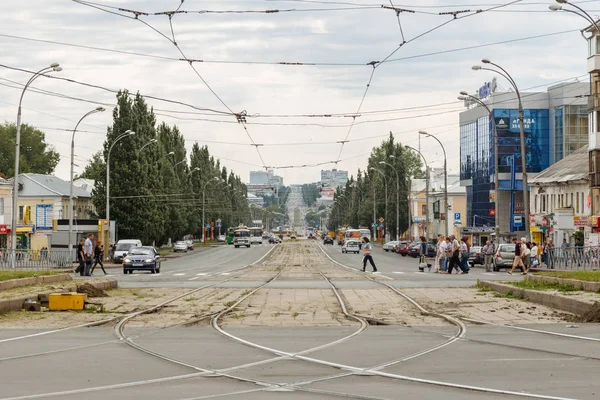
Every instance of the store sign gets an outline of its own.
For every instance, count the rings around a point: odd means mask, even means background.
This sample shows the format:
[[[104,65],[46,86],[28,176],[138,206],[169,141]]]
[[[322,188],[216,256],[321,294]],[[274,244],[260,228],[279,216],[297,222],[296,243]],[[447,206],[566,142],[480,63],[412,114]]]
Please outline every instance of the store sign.
[[[495,228],[491,227],[465,227],[461,229],[461,234],[480,233],[493,233]]]
[[[37,204],[36,207],[36,230],[51,231],[53,227],[53,205],[49,204]]]
[[[478,98],[482,100],[488,97],[493,93],[495,92],[497,85],[496,78],[495,78],[490,82],[486,82],[483,86],[478,89]]]
[[[7,225],[0,225],[0,234],[6,234],[8,233],[8,229]]]
[[[524,129],[530,129],[536,123],[536,119],[534,118],[524,118],[523,121]],[[520,130],[519,118],[513,118],[511,121],[511,130]]]
[[[573,217],[574,227],[578,228],[581,227],[590,227],[592,226],[590,217],[581,217],[575,216]]]

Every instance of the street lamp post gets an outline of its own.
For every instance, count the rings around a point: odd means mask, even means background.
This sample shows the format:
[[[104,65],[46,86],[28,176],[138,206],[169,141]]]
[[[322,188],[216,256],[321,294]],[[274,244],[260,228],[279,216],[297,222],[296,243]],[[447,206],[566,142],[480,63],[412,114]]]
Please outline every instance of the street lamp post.
[[[400,181],[398,172],[395,167],[388,163],[384,161],[380,161],[379,164],[381,165],[385,165],[390,166],[396,175],[397,180],[396,181],[397,190],[396,191],[396,240],[399,240],[399,199],[400,185]],[[394,156],[390,154],[390,158],[394,158]]]
[[[95,113],[104,112],[105,108],[101,107],[97,107],[96,109],[90,111],[84,115],[77,123],[73,131],[71,144],[70,165],[70,180],[69,203],[69,217],[68,248],[70,260],[72,263],[73,249],[72,237],[73,225],[73,195],[74,163],[74,138],[78,127],[83,120],[90,115]]]
[[[17,247],[17,227],[18,205],[18,194],[19,184],[18,180],[20,159],[20,142],[22,107],[21,107],[24,95],[26,91],[32,82],[39,77],[49,72],[60,72],[62,69],[58,63],[54,63],[49,66],[42,69],[35,73],[28,81],[25,85],[21,94],[18,107],[15,146],[15,163],[13,189],[11,225],[11,245],[12,251],[11,264],[12,268],[15,268],[16,253]]]
[[[377,168],[373,168],[371,169],[377,172],[381,175],[384,182],[385,196],[385,224],[389,224],[388,217],[388,188],[387,181],[385,177],[385,173],[381,170]]]
[[[521,157],[522,173],[523,195],[525,231],[528,238],[530,235],[530,217],[529,196],[527,180],[527,169],[526,154],[527,156],[524,127],[524,113],[521,95],[516,83],[510,74],[503,68],[499,65],[490,61],[489,59],[482,59],[481,62],[485,64],[489,64],[494,66],[500,70],[500,71],[490,68],[486,68],[479,66],[473,66],[472,70],[487,70],[498,74],[506,78],[514,89],[518,97],[519,115],[520,135]]]
[[[461,96],[457,98],[462,101],[469,99],[484,107],[487,111],[492,122],[493,135],[494,141],[494,186],[495,194],[494,198],[495,216],[495,229],[494,227],[496,245],[500,243],[499,211],[498,201],[499,195],[499,164],[498,141],[498,135],[494,116],[492,111],[485,102],[476,97],[469,94],[465,91],[460,91]]]
[[[447,157],[445,149],[442,143],[437,137],[430,134],[424,131],[419,131],[419,134],[435,139],[439,144],[442,148],[444,156],[444,203],[445,203],[444,207],[445,213],[444,234],[447,238],[449,233],[448,222],[449,221],[448,214],[448,195],[447,172]]]
[[[130,130],[128,130],[116,138],[109,148],[107,155],[106,170],[106,218],[108,222],[108,231],[109,229],[108,238],[108,243],[110,246],[111,240],[110,236],[111,232],[110,227],[110,158],[111,152],[116,143],[123,138],[133,135],[136,133]]]
[[[427,239],[429,236],[429,201],[430,181],[429,168],[426,160],[422,153],[416,149],[410,146],[404,146],[416,152],[420,155],[424,162],[426,169],[426,205],[425,218],[426,216],[425,223],[426,228],[425,235]]]
[[[138,152],[138,154],[142,152],[146,147],[150,145],[158,142],[157,139],[151,139],[149,142],[142,146]]]

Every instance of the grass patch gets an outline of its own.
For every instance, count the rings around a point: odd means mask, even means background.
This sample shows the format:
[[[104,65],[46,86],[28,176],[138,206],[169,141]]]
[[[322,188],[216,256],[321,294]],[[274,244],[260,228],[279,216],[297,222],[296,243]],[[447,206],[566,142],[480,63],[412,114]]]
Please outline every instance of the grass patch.
[[[300,315],[298,312],[294,312],[293,314],[292,312],[292,316],[294,319]]]
[[[231,315],[231,318],[238,319],[244,318],[245,316],[245,314],[241,313],[239,314],[235,314]]]
[[[235,301],[230,301],[223,304],[228,308],[231,307],[235,304]]]
[[[189,297],[182,299],[187,302],[189,302],[197,300],[196,298],[192,297]]]
[[[551,290],[556,290],[562,293],[582,290],[570,284],[565,284],[549,282],[541,282],[526,280],[518,282],[510,282],[511,285],[524,289],[536,290],[540,291]]]
[[[0,271],[0,281],[4,281],[14,279],[29,278],[34,277],[47,276],[51,276],[60,274],[65,273],[62,271]]]
[[[584,281],[600,282],[600,271],[569,271],[567,272],[536,272],[535,275],[538,276],[546,276],[559,278],[566,279],[572,279]]]
[[[94,306],[89,306],[87,307],[86,308],[86,313],[97,313],[101,310],[98,307]]]
[[[493,290],[488,286],[484,284],[479,280],[481,279],[477,279],[477,281],[474,287],[479,289],[478,291],[483,293],[484,292],[489,292]]]

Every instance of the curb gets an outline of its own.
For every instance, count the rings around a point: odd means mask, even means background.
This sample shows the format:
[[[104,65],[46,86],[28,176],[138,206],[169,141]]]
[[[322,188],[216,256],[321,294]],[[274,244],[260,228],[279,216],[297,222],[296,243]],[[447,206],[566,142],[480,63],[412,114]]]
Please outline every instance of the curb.
[[[542,282],[553,283],[566,284],[571,285],[584,291],[591,292],[596,292],[600,290],[600,282],[586,281],[577,280],[573,279],[567,279],[555,277],[543,276],[530,275],[528,279],[533,281]]]
[[[21,311],[23,307],[23,303],[29,299],[34,298],[37,300],[40,295],[47,295],[51,293],[60,293],[77,292],[77,285],[65,287],[59,290],[54,291],[50,291],[39,293],[23,296],[17,298],[11,299],[0,300],[0,312]],[[118,287],[118,281],[115,279],[111,279],[110,281],[102,282],[90,282],[91,285],[98,289],[106,290],[113,289]]]
[[[519,288],[514,286],[495,282],[485,281],[481,283],[495,291],[504,294],[512,293],[514,296],[523,298],[532,302],[581,316],[588,312],[594,307],[594,303],[585,302],[564,296],[532,290]]]
[[[34,285],[44,283],[50,283],[59,281],[72,280],[72,277],[67,273],[64,274],[52,275],[36,277],[24,278],[7,280],[0,283],[0,290],[6,290],[19,287]]]

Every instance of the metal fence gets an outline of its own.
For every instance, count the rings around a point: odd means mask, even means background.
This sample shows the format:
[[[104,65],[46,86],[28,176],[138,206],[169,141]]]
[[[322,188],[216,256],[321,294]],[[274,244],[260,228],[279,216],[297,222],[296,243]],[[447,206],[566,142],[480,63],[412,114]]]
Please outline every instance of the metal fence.
[[[0,249],[0,270],[46,270],[72,268],[72,257],[69,257],[69,250],[24,250]]]
[[[545,253],[540,256],[542,263],[542,268],[557,269],[585,270],[600,269],[600,246],[595,246],[581,247],[575,246],[564,249],[562,248],[554,248],[549,253]]]

